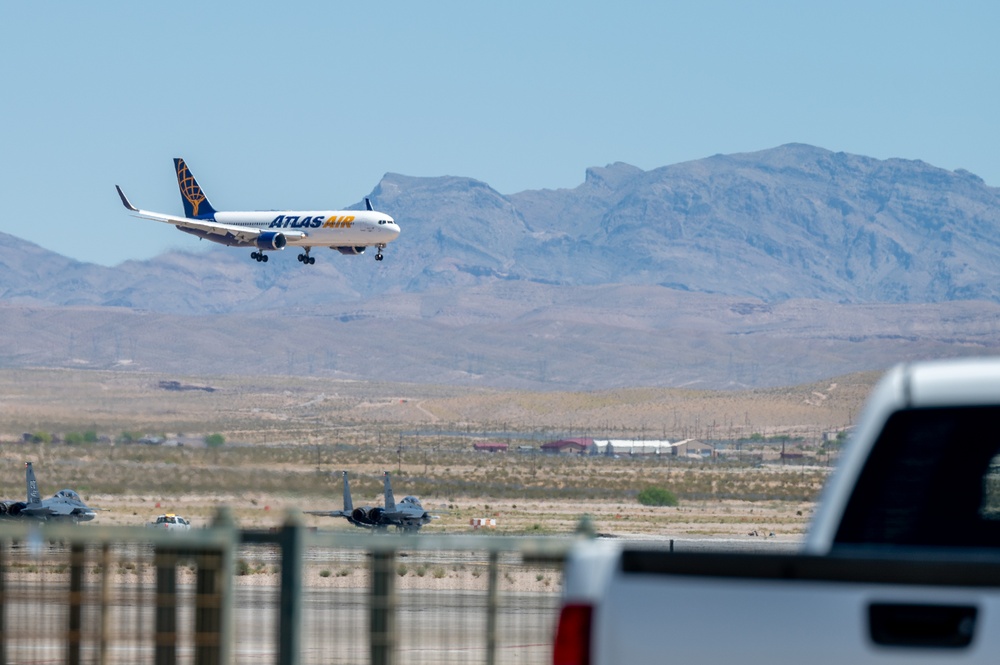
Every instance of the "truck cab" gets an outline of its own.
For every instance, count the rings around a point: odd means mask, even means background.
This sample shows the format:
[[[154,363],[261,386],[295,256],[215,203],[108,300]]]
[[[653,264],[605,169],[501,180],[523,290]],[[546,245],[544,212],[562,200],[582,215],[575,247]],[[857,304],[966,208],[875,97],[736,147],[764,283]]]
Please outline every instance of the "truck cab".
[[[150,527],[171,530],[189,530],[191,527],[190,522],[185,518],[172,513],[168,513],[159,516],[152,522],[147,525]]]

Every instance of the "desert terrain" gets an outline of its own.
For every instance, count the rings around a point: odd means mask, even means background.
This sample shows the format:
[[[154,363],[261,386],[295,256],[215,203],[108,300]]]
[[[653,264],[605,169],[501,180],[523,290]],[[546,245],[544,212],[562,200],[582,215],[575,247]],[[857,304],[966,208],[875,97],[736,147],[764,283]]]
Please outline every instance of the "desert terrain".
[[[102,508],[97,520],[103,524],[142,524],[167,511],[185,515],[198,527],[209,523],[220,506],[229,506],[240,525],[264,528],[281,524],[291,510],[342,509],[340,469],[350,472],[355,506],[381,504],[381,471],[391,470],[396,498],[413,493],[440,518],[424,528],[426,532],[468,532],[472,518],[494,518],[498,534],[564,534],[574,532],[585,514],[596,533],[633,538],[729,538],[799,540],[839,448],[831,436],[850,427],[878,374],[865,372],[807,385],[743,391],[712,391],[642,388],[595,392],[526,392],[291,377],[183,377],[139,371],[0,370],[0,498],[23,500],[23,461],[33,461],[43,496],[65,487],[76,489],[91,506]],[[713,444],[717,457],[693,459],[653,455],[588,456],[539,454],[543,442],[570,437],[658,440],[695,439]],[[677,506],[642,506],[636,498],[640,489],[656,486],[671,490],[679,500]],[[324,529],[354,529],[343,520],[304,515],[306,525]],[[474,452],[474,442],[506,441],[508,453]],[[222,446],[205,446],[205,436],[221,434]]]

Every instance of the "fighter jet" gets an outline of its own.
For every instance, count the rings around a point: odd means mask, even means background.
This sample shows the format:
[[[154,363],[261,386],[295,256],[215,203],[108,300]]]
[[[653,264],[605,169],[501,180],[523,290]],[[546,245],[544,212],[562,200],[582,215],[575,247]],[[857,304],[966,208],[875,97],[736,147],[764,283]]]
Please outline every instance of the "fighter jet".
[[[78,522],[93,520],[96,514],[96,510],[89,507],[85,504],[77,492],[71,489],[65,489],[58,491],[52,498],[41,499],[31,462],[25,462],[27,497],[27,502],[19,502],[9,501],[0,503],[0,516],[12,518],[21,518],[34,519],[42,521],[53,520]]]
[[[397,531],[416,532],[424,525],[437,518],[424,510],[416,496],[406,496],[397,504],[394,499],[389,473],[384,471],[384,507],[372,507],[366,506],[354,508],[350,492],[347,470],[343,472],[344,509],[337,511],[303,511],[307,514],[334,517],[345,517],[352,525],[384,532],[390,526],[395,526]]]

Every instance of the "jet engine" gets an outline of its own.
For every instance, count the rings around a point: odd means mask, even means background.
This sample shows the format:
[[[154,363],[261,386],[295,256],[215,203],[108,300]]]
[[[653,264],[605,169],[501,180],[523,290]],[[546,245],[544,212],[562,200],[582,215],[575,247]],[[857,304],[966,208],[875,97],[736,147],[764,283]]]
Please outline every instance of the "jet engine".
[[[14,517],[18,516],[26,505],[24,502],[12,501],[0,502],[0,515],[8,515]]]
[[[366,248],[365,246],[339,246],[334,248],[343,254],[348,255],[356,255],[363,254]]]
[[[287,244],[287,240],[283,233],[277,232],[263,232],[257,238],[255,243],[258,248],[264,250],[279,250],[284,248]]]
[[[382,508],[376,507],[371,508],[355,508],[352,512],[352,518],[358,523],[370,525],[377,525],[384,511]]]

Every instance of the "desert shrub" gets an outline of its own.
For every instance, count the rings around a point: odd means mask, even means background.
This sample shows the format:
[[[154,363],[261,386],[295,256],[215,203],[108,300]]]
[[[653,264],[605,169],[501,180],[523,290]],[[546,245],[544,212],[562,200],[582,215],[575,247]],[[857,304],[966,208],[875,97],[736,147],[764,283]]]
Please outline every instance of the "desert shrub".
[[[333,573],[328,569],[324,569],[319,572],[320,576],[324,578],[331,577],[329,576]]]
[[[205,436],[204,441],[206,446],[211,448],[215,448],[220,447],[224,444],[225,440],[224,435],[217,433],[216,433]]]
[[[64,437],[64,442],[68,445],[76,445],[84,443],[84,435],[79,432],[67,432]]]
[[[669,490],[657,487],[647,487],[639,492],[638,497],[640,504],[648,506],[674,506],[678,505],[678,500],[675,494]]]

